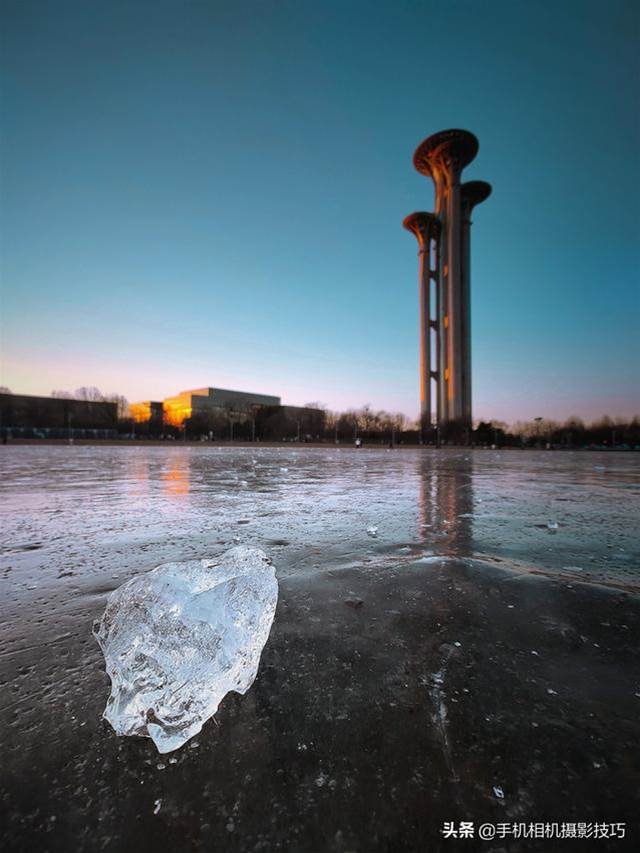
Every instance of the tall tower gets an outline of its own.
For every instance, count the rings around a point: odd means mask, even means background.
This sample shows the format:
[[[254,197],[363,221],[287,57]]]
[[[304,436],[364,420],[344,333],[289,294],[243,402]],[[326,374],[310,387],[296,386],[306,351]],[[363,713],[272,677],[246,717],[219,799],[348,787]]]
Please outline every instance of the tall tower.
[[[472,424],[471,395],[470,276],[470,217],[473,207],[486,199],[491,193],[491,185],[480,181],[461,183],[462,170],[477,156],[478,140],[469,131],[453,129],[440,132],[429,137],[417,148],[413,160],[416,170],[433,180],[435,187],[435,213],[414,213],[404,219],[403,225],[417,236],[420,261],[419,268],[421,365],[420,372],[422,428],[434,426],[434,401],[436,426],[467,437]]]

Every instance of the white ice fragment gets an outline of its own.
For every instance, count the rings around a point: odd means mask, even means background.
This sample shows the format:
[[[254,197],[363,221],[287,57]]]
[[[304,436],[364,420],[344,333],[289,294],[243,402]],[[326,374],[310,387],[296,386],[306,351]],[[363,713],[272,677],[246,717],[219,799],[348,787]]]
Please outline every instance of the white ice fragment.
[[[547,528],[551,531],[555,531],[558,530],[559,526],[557,521],[550,520],[547,524]]]
[[[289,467],[280,467],[280,471],[283,473],[287,473],[289,469],[287,468]]]
[[[461,643],[459,641],[455,641],[454,644],[455,647],[461,647]]]
[[[377,537],[378,530],[378,526],[372,525],[368,527],[366,531],[368,535],[374,538]]]
[[[502,788],[503,787],[495,786],[494,785],[493,790],[495,796],[500,799],[504,799],[504,792]]]
[[[154,802],[154,807],[153,814],[156,815],[158,814],[161,808],[162,803],[162,799],[156,799]]]
[[[262,550],[243,546],[230,549],[218,559],[166,564],[126,582],[110,595],[102,620],[94,624],[94,634],[104,654],[106,666],[112,685],[104,716],[119,735],[139,735],[151,737],[160,753],[172,752],[198,733],[228,692],[246,693],[256,677],[262,650],[268,638],[276,609],[278,586],[273,567]]]

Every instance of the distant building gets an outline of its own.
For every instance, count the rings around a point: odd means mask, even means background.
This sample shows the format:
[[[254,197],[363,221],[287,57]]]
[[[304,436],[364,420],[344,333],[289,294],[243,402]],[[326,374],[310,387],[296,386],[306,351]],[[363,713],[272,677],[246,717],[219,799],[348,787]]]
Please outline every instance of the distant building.
[[[31,430],[57,431],[62,435],[65,431],[90,430],[116,430],[118,425],[117,404],[113,402],[92,401],[13,394],[0,394],[0,427],[5,431],[16,433]]]
[[[325,426],[326,412],[320,409],[307,407],[285,405],[283,406],[269,406],[261,407],[256,414],[256,421],[259,435],[264,440],[286,440],[308,441],[318,439],[323,434]]]
[[[279,396],[210,387],[184,391],[161,402],[147,401],[130,404],[130,414],[135,423],[147,428],[150,434],[160,434],[164,427],[184,429],[191,434],[220,438],[279,440],[308,440],[318,437],[323,432],[325,413],[321,410],[295,406],[283,406]]]
[[[244,420],[251,414],[255,407],[270,406],[280,406],[281,400],[277,396],[225,389],[207,387],[198,389],[184,391],[175,396],[166,398],[161,404],[152,402],[136,403],[130,406],[131,416],[138,422],[151,422],[152,417],[157,417],[158,406],[162,406],[162,415],[165,424],[181,428],[187,420],[193,423],[199,422],[205,428],[209,421],[232,415]]]
[[[145,423],[151,426],[162,426],[163,422],[163,403],[158,401],[143,401],[145,402],[134,403],[129,405],[129,414],[132,420],[136,423]]]

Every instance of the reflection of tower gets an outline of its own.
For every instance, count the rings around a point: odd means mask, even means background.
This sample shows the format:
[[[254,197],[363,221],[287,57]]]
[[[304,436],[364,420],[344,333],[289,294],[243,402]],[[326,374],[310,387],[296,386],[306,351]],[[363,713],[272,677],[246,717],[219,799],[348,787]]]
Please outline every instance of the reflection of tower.
[[[491,191],[490,185],[483,182],[460,183],[462,170],[475,158],[479,143],[474,135],[465,130],[446,130],[429,137],[417,149],[414,156],[414,166],[419,172],[432,178],[435,186],[435,214],[413,213],[402,223],[418,237],[420,258],[421,348],[421,405],[423,424],[428,427],[433,423],[432,398],[436,399],[436,425],[441,426],[451,425],[468,429],[471,425],[471,353],[470,349],[469,240],[470,213],[474,206],[487,198]]]
[[[438,550],[459,557],[473,555],[473,515],[474,511],[473,488],[473,471],[471,459],[430,454],[420,458],[419,467],[420,486],[419,497],[419,521],[421,525],[422,540],[425,544],[434,543]]]

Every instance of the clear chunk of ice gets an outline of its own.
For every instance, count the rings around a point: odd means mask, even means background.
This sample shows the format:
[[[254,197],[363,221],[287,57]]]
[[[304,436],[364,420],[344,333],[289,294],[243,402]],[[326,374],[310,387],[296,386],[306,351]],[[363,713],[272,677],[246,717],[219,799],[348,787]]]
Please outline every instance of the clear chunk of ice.
[[[151,737],[159,752],[166,753],[177,749],[200,731],[205,721],[214,715],[222,699],[231,690],[244,695],[256,677],[262,650],[268,638],[276,609],[278,589],[274,568],[262,550],[239,545],[229,550],[219,559],[167,564],[129,580],[111,594],[101,621],[95,623],[93,633],[101,647],[112,686],[104,716],[118,735],[139,735]]]

